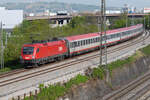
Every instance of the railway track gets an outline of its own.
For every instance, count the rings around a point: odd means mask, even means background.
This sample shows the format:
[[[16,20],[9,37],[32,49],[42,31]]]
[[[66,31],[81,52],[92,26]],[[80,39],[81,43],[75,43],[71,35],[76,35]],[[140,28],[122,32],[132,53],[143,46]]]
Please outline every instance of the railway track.
[[[115,93],[104,99],[107,100],[121,100],[121,97],[125,96],[127,94],[131,91],[135,89],[140,85],[144,83],[149,80],[150,80],[150,73],[149,73],[145,75],[139,79],[132,83],[123,88]],[[136,98],[135,97],[137,94],[129,98],[127,99],[129,100],[135,100],[132,98]],[[144,89],[150,89],[150,86],[149,88],[150,85],[149,85],[143,88]]]
[[[27,72],[28,71],[28,69],[21,68],[21,69],[16,69],[16,70],[13,70],[9,72],[4,73],[0,74],[0,80],[1,78],[8,77],[13,75],[16,75],[16,74],[23,73],[23,72]],[[69,58],[65,60],[68,60],[73,58]],[[90,52],[85,54],[85,56],[86,54],[90,54]],[[55,62],[51,64],[54,64],[58,62]],[[34,70],[35,68],[29,70]],[[97,51],[95,51],[96,53]],[[75,57],[72,57],[75,58]],[[83,54],[84,55],[84,54]],[[82,56],[82,55],[81,56]],[[43,66],[42,66],[43,67]]]
[[[19,76],[17,77],[2,81],[0,81],[0,87],[1,87],[14,83],[24,80],[37,76],[41,75],[57,70],[65,68],[69,66],[77,64],[81,62],[87,61],[91,59],[93,59],[99,57],[99,53],[96,54],[91,56],[85,57],[87,58],[78,59],[74,61],[72,61],[68,63],[63,64],[58,66],[53,66],[55,67],[48,68],[34,72],[24,75]],[[143,41],[143,38],[138,39],[140,40],[135,40],[128,42],[131,44],[126,44],[120,47],[114,49],[110,51],[108,51],[108,54],[115,52],[118,50],[121,50],[127,47],[133,46],[132,45],[140,42]],[[22,73],[18,71],[18,73],[16,70],[16,72],[5,75],[2,76],[9,77],[7,76],[12,75],[16,74],[15,75],[19,73]],[[145,38],[146,40],[149,36],[150,35],[145,35],[144,39]],[[22,72],[25,72],[29,70],[27,70],[22,70]],[[3,77],[1,76],[0,76],[1,78]],[[34,70],[33,68],[32,70]]]
[[[136,95],[135,93],[132,97],[128,98],[131,100],[138,100],[139,99],[140,100],[141,96],[142,96],[147,93],[150,89],[150,84],[146,85],[144,88],[140,89],[137,93],[136,91]],[[145,100],[148,100],[149,97],[145,97]],[[142,100],[143,100],[143,99],[142,98]]]
[[[21,68],[23,69],[19,69],[13,70],[11,71],[6,73],[0,74],[0,79],[6,77],[16,74],[18,74],[26,71],[28,69]]]

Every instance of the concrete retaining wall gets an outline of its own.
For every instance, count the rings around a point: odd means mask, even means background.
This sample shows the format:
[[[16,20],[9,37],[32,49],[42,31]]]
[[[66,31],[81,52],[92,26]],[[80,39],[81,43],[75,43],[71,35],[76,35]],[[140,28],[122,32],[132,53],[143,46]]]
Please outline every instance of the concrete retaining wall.
[[[64,98],[60,98],[60,100],[101,100],[102,97],[107,94],[113,91],[113,89],[117,89],[126,84],[134,80],[139,76],[140,76],[145,73],[150,69],[150,57],[144,57],[142,58],[141,58],[135,62],[131,64],[128,64],[124,66],[121,68],[115,69],[112,73],[111,80],[111,84],[109,84],[105,83],[105,81],[97,79],[93,79],[84,84],[80,84],[80,86],[74,86],[70,91],[68,94],[66,94]]]

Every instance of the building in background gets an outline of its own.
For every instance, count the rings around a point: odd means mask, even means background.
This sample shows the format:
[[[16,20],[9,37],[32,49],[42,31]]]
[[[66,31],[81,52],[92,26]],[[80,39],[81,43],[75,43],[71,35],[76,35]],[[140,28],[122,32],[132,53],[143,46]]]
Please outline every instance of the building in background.
[[[2,28],[6,30],[12,30],[13,28],[21,23],[22,23],[23,19],[23,10],[8,10],[4,8],[6,7],[0,7],[0,23],[1,21],[3,25]]]
[[[150,8],[144,8],[143,11],[143,13],[150,13]]]
[[[122,8],[116,7],[107,7],[106,10],[106,14],[121,14],[122,12]]]

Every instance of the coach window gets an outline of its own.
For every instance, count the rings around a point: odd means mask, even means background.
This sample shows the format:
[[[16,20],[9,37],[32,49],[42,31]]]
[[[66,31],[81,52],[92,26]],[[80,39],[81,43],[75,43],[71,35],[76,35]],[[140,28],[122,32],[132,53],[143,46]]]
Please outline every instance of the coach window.
[[[117,37],[120,37],[120,33],[119,34],[118,32]]]
[[[73,42],[73,47],[76,47],[77,46],[77,42]]]
[[[93,43],[93,41],[94,40],[90,39],[90,43]]]
[[[75,46],[75,42],[74,41],[72,45],[74,49]]]
[[[81,45],[81,39],[80,41],[80,47]]]
[[[89,38],[87,41],[87,44],[89,44]]]
[[[85,45],[85,40],[83,40],[83,45]]]
[[[74,42],[70,43],[72,44],[71,47],[74,48]]]
[[[88,41],[87,43],[88,40],[86,40],[85,44],[87,45]]]
[[[95,38],[92,39],[93,43],[95,43]]]
[[[114,37],[112,33],[111,37],[113,40]]]
[[[85,45],[85,40],[83,40],[83,45]]]
[[[85,40],[83,40],[83,45],[85,45]]]
[[[100,41],[100,37],[97,38],[98,42]]]
[[[72,47],[73,45],[73,49],[75,46],[75,43],[74,41]]]
[[[117,39],[119,36],[117,32],[116,37]]]
[[[78,40],[76,43],[76,48],[78,45]]]
[[[113,33],[111,36],[111,39],[113,39]]]
[[[84,45],[84,40],[82,40],[82,45]]]
[[[83,41],[81,41],[81,47],[83,45]]]
[[[80,46],[80,41],[78,41],[78,45],[76,46]]]
[[[93,43],[95,43],[95,38],[93,38]]]
[[[122,32],[122,36],[125,36],[125,32]]]
[[[96,42],[96,38],[94,38],[94,44]]]
[[[115,38],[117,38],[117,34],[115,34]]]
[[[91,39],[92,44],[93,43],[93,39]]]
[[[72,48],[72,43],[70,43],[70,48]]]
[[[109,34],[107,37],[108,40],[112,38],[111,37]]]
[[[96,38],[96,42],[98,42],[98,38]]]
[[[79,46],[78,45],[78,42],[75,42],[75,47]]]
[[[89,44],[91,44],[91,39],[89,39]]]
[[[70,48],[72,48],[72,43],[69,44]]]
[[[88,44],[90,44],[90,39],[88,39]]]
[[[90,40],[92,39],[89,39],[89,43],[90,45],[92,41]]]

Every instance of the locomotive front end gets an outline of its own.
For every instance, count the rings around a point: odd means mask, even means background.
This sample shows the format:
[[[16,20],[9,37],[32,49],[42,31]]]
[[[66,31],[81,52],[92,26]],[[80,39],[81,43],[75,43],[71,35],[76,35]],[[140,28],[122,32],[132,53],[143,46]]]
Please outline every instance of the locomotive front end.
[[[21,53],[21,62],[25,65],[31,65],[35,63],[35,47],[33,46],[23,46]]]

